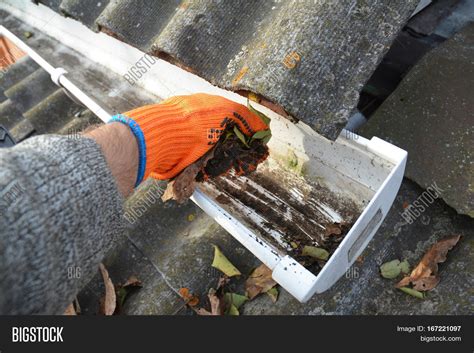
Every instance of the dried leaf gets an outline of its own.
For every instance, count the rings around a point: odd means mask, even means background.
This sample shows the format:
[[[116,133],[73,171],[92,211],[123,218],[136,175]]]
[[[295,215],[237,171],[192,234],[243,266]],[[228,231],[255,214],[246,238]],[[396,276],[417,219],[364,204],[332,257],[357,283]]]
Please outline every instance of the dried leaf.
[[[231,277],[241,275],[241,273],[225,256],[216,245],[212,245],[214,246],[214,259],[212,264],[212,268],[213,267],[219,270],[225,274],[226,276]]]
[[[224,304],[222,300],[218,297],[215,290],[211,288],[209,291],[208,296],[210,302],[211,308],[211,314],[214,315],[221,315],[223,314]]]
[[[342,233],[341,226],[339,223],[334,223],[330,224],[326,224],[325,227],[325,234],[326,236],[335,235],[339,235]]]
[[[425,254],[418,265],[413,270],[410,275],[402,279],[396,286],[398,288],[406,286],[411,283],[414,289],[420,291],[427,291],[433,289],[439,283],[438,270],[438,263],[445,262],[448,251],[452,249],[456,245],[460,238],[459,234],[458,236],[454,236],[443,239],[434,244]]]
[[[180,203],[184,202],[186,200],[191,197],[194,192],[196,186],[196,182],[195,180],[197,175],[206,165],[208,161],[214,157],[214,149],[211,149],[202,157],[184,169],[175,179],[168,182],[167,187],[161,198],[163,202],[173,199]]]
[[[264,114],[260,112],[253,107],[251,105],[249,99],[247,102],[247,106],[250,111],[255,114],[267,125],[269,125],[271,121],[271,119],[269,118]]]
[[[276,286],[270,289],[266,292],[269,296],[273,303],[276,303],[278,299],[279,292],[277,287]]]
[[[81,314],[81,308],[77,297],[76,297],[73,302],[75,309],[77,315]]]
[[[325,249],[312,246],[304,246],[302,253],[303,256],[308,256],[321,260],[326,260],[329,258],[329,254]]]
[[[243,305],[248,299],[248,297],[239,294],[233,293],[225,293],[223,298],[225,303],[227,307],[230,307],[231,305],[235,306],[236,309],[239,309],[241,305]]]
[[[239,130],[237,126],[236,127],[235,125],[233,130],[235,134],[242,143],[247,147],[249,147],[249,146],[246,139],[245,135]]]
[[[118,286],[116,292],[117,302],[120,310],[122,308],[127,297],[133,290],[137,288],[142,286],[141,282],[137,277],[132,275],[127,280],[123,285]]]
[[[105,315],[113,315],[116,308],[116,295],[114,286],[104,265],[101,263],[99,266],[103,279],[105,287],[105,295],[102,302],[101,309],[101,313]]]
[[[217,285],[216,290],[217,291],[224,287],[230,280],[226,275],[219,277]]]
[[[77,315],[76,311],[74,307],[74,304],[72,303],[70,304],[69,304],[65,311],[63,315],[68,316],[73,316]]]
[[[142,285],[141,281],[135,276],[133,275],[132,274],[122,286],[122,288],[129,287],[141,287]]]
[[[420,299],[424,299],[424,293],[421,292],[407,287],[400,287],[399,289],[407,294],[411,295],[412,296],[416,297]]]
[[[198,297],[193,295],[188,288],[180,288],[179,291],[180,296],[182,297],[186,304],[190,306],[191,307],[193,307],[199,304],[199,299]]]
[[[271,269],[266,266],[262,264],[254,270],[245,283],[247,296],[250,300],[256,297],[258,294],[266,292],[272,288],[277,284],[271,277],[272,273]]]
[[[207,310],[203,308],[197,308],[199,309],[194,309],[194,310],[198,315],[203,316],[210,316],[213,314]]]

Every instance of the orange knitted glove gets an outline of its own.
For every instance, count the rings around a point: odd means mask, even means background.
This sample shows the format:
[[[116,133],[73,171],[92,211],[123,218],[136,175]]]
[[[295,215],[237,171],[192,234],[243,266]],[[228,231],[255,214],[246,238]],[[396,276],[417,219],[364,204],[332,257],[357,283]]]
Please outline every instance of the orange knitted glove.
[[[185,96],[175,96],[157,104],[145,106],[114,116],[111,121],[119,121],[129,125],[137,138],[139,146],[139,170],[137,180],[137,185],[149,176],[158,179],[169,179],[174,177],[189,165],[195,162],[214,146],[229,123],[236,124],[241,131],[248,136],[252,136],[255,132],[268,129],[268,125],[264,123],[262,119],[244,106],[219,96],[199,93]]]

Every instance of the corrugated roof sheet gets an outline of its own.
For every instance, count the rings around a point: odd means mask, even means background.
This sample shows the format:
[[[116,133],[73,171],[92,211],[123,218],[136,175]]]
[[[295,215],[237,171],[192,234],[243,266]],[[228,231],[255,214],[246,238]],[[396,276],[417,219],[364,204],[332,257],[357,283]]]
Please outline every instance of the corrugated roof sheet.
[[[392,0],[308,0],[298,1],[265,0],[259,1],[240,0],[226,1],[221,0],[195,1],[164,0],[160,1],[147,0],[135,1],[116,0],[104,1],[64,0],[58,7],[63,14],[77,19],[95,30],[101,30],[145,52],[164,58],[201,76],[218,86],[235,91],[250,91],[284,108],[290,115],[307,123],[324,136],[335,139],[357,105],[360,90],[371,75],[398,32],[417,5],[417,0],[396,1]]]
[[[4,69],[0,77],[0,124],[6,127],[17,142],[36,134],[55,133],[65,134],[78,133],[89,125],[101,122],[92,112],[71,100],[62,89],[53,83],[49,74],[28,56],[25,56]],[[68,78],[90,95],[103,107],[112,114],[128,110],[139,105],[156,102],[158,98],[136,87],[128,85],[121,85],[120,77],[101,66],[93,63],[78,53],[36,30],[22,23],[17,19],[0,9],[1,24],[21,38],[51,64],[65,68],[68,72]],[[26,38],[22,35],[26,32],[30,32],[33,36]]]

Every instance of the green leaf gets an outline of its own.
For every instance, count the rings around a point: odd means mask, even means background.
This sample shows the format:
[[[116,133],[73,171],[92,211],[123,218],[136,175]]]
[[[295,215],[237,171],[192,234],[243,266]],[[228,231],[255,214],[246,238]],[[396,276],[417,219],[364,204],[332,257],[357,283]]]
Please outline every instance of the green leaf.
[[[247,142],[246,139],[245,135],[236,127],[238,126],[234,126],[234,132],[241,142],[247,147],[249,147]]]
[[[302,253],[303,256],[308,256],[321,260],[327,260],[329,256],[329,253],[325,249],[312,246],[304,246]]]
[[[223,298],[226,305],[230,307],[231,305],[235,306],[236,309],[239,309],[241,305],[245,303],[248,299],[246,296],[235,293],[225,293]]]
[[[252,137],[252,139],[262,139],[268,136],[269,135],[271,135],[271,131],[269,130],[263,130],[256,132]]]
[[[250,101],[248,99],[247,104],[247,106],[250,111],[255,114],[267,125],[269,125],[271,120],[270,118],[269,118],[265,115],[254,108],[250,105]]]
[[[380,268],[381,276],[388,279],[393,279],[399,276],[402,271],[405,274],[409,273],[410,269],[410,265],[406,259],[402,263],[398,260],[392,260],[381,265]]]
[[[240,314],[236,306],[235,305],[231,305],[229,308],[228,312],[227,310],[227,315],[232,316],[239,316]]]
[[[380,267],[381,276],[388,279],[393,279],[399,276],[401,271],[400,262],[399,260],[394,260],[383,264]]]
[[[213,267],[219,270],[229,277],[231,277],[241,275],[241,273],[225,256],[216,245],[213,245],[215,251],[214,252],[214,257],[213,261],[212,266]]]
[[[416,297],[420,299],[424,299],[424,293],[421,292],[407,287],[401,287],[397,289],[399,289],[407,294],[412,295],[410,296]]]
[[[408,261],[406,260],[404,260],[404,261],[400,263],[400,266],[401,272],[405,273],[403,274],[408,274],[410,271],[410,265]]]
[[[271,299],[273,303],[277,303],[276,302],[278,298],[279,293],[277,288],[276,286],[270,289],[266,292],[269,296]]]
[[[265,145],[268,143],[272,136],[271,134],[267,136],[263,139],[262,138],[262,143]]]

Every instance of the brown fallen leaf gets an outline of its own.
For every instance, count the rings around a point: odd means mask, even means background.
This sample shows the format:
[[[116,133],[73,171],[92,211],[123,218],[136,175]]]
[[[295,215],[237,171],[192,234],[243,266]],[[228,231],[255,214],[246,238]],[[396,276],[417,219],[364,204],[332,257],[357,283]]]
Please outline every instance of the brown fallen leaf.
[[[191,293],[189,289],[187,288],[180,288],[179,291],[180,296],[182,297],[186,304],[190,306],[191,307],[193,307],[199,304],[199,298]]]
[[[325,227],[325,234],[326,236],[335,235],[339,235],[342,233],[341,226],[339,223],[334,223],[330,224],[326,224]]]
[[[117,307],[115,313],[116,314],[120,313],[124,304],[126,299],[127,299],[128,295],[138,288],[142,287],[142,283],[141,282],[137,277],[132,275],[127,280],[124,284],[120,285],[118,285],[116,289]]]
[[[216,291],[215,290],[211,288],[209,291],[208,296],[211,306],[211,314],[214,315],[222,315],[224,310],[224,303],[222,299],[218,296]]]
[[[396,286],[397,288],[409,286],[410,282],[413,286],[413,289],[420,291],[426,291],[431,290],[436,287],[440,280],[438,273],[438,264],[445,261],[448,251],[452,249],[457,244],[460,239],[460,235],[456,235],[441,240],[434,244],[425,254],[418,265],[413,269],[410,275],[403,278]]]
[[[224,309],[224,302],[222,298],[218,295],[218,291],[215,290],[211,288],[208,293],[208,297],[210,304],[211,309],[210,311],[203,308],[192,309],[199,315],[204,316],[218,316],[223,315]]]
[[[137,276],[131,275],[127,280],[121,287],[123,288],[131,286],[132,287],[141,287],[142,285],[141,281],[136,277]]]
[[[254,270],[246,281],[245,285],[246,289],[247,297],[251,299],[255,298],[258,294],[267,292],[269,290],[274,287],[277,283],[271,278],[272,270],[263,264]]]
[[[216,289],[217,291],[219,290],[229,283],[230,279],[228,276],[224,275],[222,275],[218,280]]]
[[[68,316],[73,316],[77,315],[76,311],[74,307],[74,303],[70,303],[72,304],[69,304],[64,313],[63,314],[63,315]]]
[[[114,286],[104,265],[101,263],[99,266],[104,282],[105,288],[105,295],[101,301],[101,308],[100,312],[104,315],[113,315],[116,308],[116,295]]]

